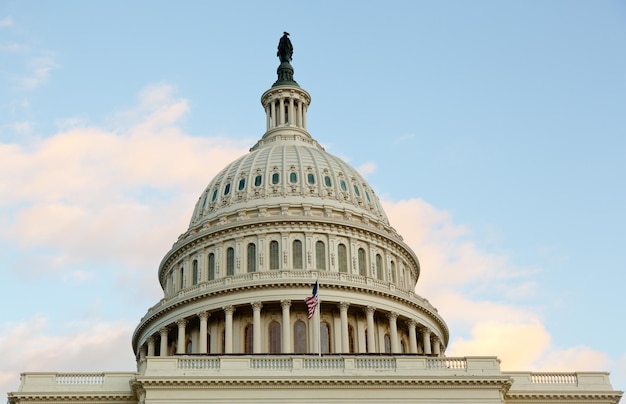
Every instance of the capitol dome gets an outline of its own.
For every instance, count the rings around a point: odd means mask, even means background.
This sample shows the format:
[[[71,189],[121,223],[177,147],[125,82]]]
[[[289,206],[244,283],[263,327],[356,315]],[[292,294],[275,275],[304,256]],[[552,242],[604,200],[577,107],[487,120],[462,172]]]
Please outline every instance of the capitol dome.
[[[139,362],[144,356],[167,356],[179,354],[330,354],[353,353],[444,355],[449,338],[447,326],[434,307],[414,291],[420,274],[420,265],[416,255],[391,226],[375,192],[355,168],[326,151],[307,131],[307,113],[312,97],[294,81],[290,58],[284,57],[278,69],[278,80],[260,98],[266,114],[265,133],[247,154],[230,163],[211,180],[198,199],[187,231],[181,235],[161,262],[158,274],[164,297],[142,318],[133,335],[133,346]],[[318,305],[311,312],[304,299],[311,295],[314,283],[318,292]]]

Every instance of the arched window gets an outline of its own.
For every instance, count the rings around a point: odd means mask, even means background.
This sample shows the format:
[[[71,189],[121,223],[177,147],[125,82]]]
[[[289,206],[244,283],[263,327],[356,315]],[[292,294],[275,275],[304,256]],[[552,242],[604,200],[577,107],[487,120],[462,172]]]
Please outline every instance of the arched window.
[[[186,348],[186,352],[187,354],[191,354],[192,352],[192,342],[190,339],[187,343]]]
[[[396,283],[396,266],[394,261],[392,260],[390,264],[391,280],[392,283]]]
[[[383,278],[383,267],[382,256],[379,254],[377,254],[376,257],[376,275],[378,279],[382,280]]]
[[[326,268],[326,259],[325,246],[323,241],[317,241],[316,244],[316,269],[321,270],[325,270]]]
[[[329,324],[325,321],[320,323],[320,343],[321,353],[326,354],[331,353],[331,341],[330,328]]]
[[[389,334],[385,334],[384,337],[384,345],[385,353],[391,353],[391,340]]]
[[[366,256],[365,251],[362,247],[358,251],[358,264],[359,274],[363,276],[366,276]]]
[[[307,343],[306,326],[303,321],[298,320],[294,324],[293,328],[294,330],[293,335],[294,349],[294,353],[299,354],[307,352]]]
[[[241,178],[239,182],[238,189],[240,191],[241,191],[245,188],[245,184],[246,180],[245,178]]]
[[[275,321],[272,321],[269,326],[269,353],[274,354],[281,353],[281,328],[279,323]]]
[[[199,261],[195,260],[193,262],[193,274],[192,281],[193,285],[197,285],[198,284],[199,276],[198,266],[198,262]]]
[[[291,172],[290,175],[290,182],[293,184],[297,183],[298,179],[297,174],[296,172]]]
[[[338,260],[339,272],[344,272],[344,273],[348,272],[348,264],[347,249],[345,245],[343,244],[339,244],[338,247]]]
[[[227,276],[232,275],[234,275],[234,265],[235,261],[234,256],[234,249],[231,247],[227,249],[227,257],[226,261]]]
[[[270,242],[269,249],[270,260],[269,267],[270,270],[275,270],[279,269],[279,246],[278,242],[274,240]]]
[[[208,271],[209,271],[208,275],[208,279],[213,281],[216,277],[215,268],[216,270],[215,263],[215,255],[212,253],[210,253],[208,259]]]
[[[356,352],[355,347],[355,341],[354,328],[350,323],[348,326],[348,331],[349,349],[349,353],[354,353]]]
[[[183,289],[184,287],[184,268],[182,265],[180,268],[179,285],[179,289]]]
[[[256,246],[254,243],[250,243],[247,247],[247,271],[250,272],[255,272],[256,270]]]
[[[278,173],[273,173],[271,179],[272,184],[275,185],[279,184],[280,180],[280,174]]]
[[[302,242],[299,240],[294,240],[292,246],[293,264],[293,268],[296,269],[303,269],[303,255]]]
[[[251,324],[247,324],[244,330],[244,353],[249,354],[253,353],[253,325]]]

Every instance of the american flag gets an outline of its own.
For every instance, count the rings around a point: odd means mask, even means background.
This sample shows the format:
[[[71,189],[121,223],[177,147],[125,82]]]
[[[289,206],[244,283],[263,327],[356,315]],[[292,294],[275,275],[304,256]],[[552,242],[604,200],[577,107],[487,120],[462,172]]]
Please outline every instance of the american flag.
[[[306,298],[305,297],[305,302],[308,308],[308,317],[310,320],[313,316],[315,312],[315,310],[318,304],[318,282],[317,280],[313,287],[312,294],[312,295]]]

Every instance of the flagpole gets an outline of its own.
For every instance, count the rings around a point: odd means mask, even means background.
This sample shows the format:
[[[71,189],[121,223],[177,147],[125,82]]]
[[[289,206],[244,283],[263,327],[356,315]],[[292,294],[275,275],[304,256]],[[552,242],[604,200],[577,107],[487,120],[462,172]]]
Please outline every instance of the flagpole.
[[[319,297],[320,295],[319,290],[320,292],[319,281],[319,275],[318,273],[316,281],[318,289],[317,291],[318,295],[318,303],[316,308],[317,312],[317,318],[318,322],[317,323],[318,345],[318,356],[322,357],[321,356],[321,300]]]

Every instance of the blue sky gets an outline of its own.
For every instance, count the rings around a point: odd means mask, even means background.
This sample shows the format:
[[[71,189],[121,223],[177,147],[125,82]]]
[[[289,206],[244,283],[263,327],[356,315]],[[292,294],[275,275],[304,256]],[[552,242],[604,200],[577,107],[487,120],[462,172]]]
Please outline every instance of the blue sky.
[[[626,389],[626,353],[621,336],[626,330],[622,298],[625,281],[626,153],[626,3],[619,1],[553,1],[547,2],[449,1],[239,2],[8,1],[0,5],[0,260],[4,289],[0,299],[0,391],[16,389],[20,370],[128,370],[134,367],[129,335],[143,313],[160,298],[156,274],[159,261],[187,225],[196,199],[220,168],[243,153],[263,134],[265,119],[259,98],[275,79],[277,42],[284,30],[291,33],[296,81],[313,95],[308,117],[308,130],[327,150],[359,168],[384,202],[392,223],[421,258],[423,275],[416,290],[439,308],[451,330],[450,355],[500,355],[507,370],[610,370],[614,387]]]

